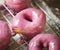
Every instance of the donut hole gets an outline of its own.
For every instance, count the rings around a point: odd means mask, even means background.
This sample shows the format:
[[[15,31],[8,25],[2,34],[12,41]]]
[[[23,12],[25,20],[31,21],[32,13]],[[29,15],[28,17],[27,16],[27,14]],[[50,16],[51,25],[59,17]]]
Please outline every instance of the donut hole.
[[[25,14],[24,15],[24,19],[30,22],[32,22],[32,19],[29,15]]]
[[[48,48],[46,47],[44,47],[43,42],[40,42],[40,43],[39,47],[43,50],[48,50]]]

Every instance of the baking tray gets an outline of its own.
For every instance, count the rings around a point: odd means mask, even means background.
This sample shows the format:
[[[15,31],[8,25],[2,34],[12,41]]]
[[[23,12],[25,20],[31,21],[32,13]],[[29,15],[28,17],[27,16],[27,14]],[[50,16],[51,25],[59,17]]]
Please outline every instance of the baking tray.
[[[53,14],[53,13],[48,5],[42,0],[32,0],[31,6],[29,7],[33,7],[38,8],[45,12],[47,20],[46,18],[46,26],[42,33],[44,32],[47,33],[56,34],[60,39],[60,19],[55,16],[57,15]],[[12,36],[11,41],[9,45],[6,50],[28,50],[28,45],[25,43],[21,45],[18,45],[17,42],[18,39],[14,39],[17,38],[17,35],[13,37]],[[3,14],[1,14],[2,10],[0,13],[0,19],[2,19],[6,21],[9,25],[10,26],[12,21],[12,17],[8,17]],[[5,5],[4,7],[6,8]],[[45,50],[45,49],[44,48],[44,50]]]

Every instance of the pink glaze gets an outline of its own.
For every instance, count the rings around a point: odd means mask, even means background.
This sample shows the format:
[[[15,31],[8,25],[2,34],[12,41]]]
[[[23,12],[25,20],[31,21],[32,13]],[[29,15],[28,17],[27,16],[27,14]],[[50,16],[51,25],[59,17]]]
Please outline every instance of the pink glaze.
[[[17,12],[18,12],[30,6],[31,2],[31,0],[5,0],[5,4],[10,8]]]
[[[60,50],[60,40],[56,35],[50,34],[39,34],[36,36],[30,41],[29,46],[29,50],[42,50],[43,48],[47,48],[47,50]]]
[[[2,50],[6,49],[6,48],[8,45],[10,41],[11,33],[10,35],[10,30],[6,22],[5,22],[1,20],[0,21],[0,50]]]
[[[16,27],[19,31],[20,29],[20,32],[24,35],[25,39],[29,39],[28,40],[34,36],[38,34],[44,29],[46,22],[46,17],[44,13],[39,9],[33,8],[30,8],[26,9],[18,13],[17,14],[13,19],[12,28],[14,31]]]

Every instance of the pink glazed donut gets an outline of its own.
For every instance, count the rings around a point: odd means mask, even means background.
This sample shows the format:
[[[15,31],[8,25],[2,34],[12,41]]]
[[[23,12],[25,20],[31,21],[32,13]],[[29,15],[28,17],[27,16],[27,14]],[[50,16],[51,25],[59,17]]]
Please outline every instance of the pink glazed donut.
[[[60,40],[56,35],[50,34],[39,34],[36,36],[30,41],[29,46],[29,50],[42,50],[43,48],[47,48],[47,50],[60,50]]]
[[[0,21],[0,50],[5,50],[7,47],[10,41],[11,33],[9,28],[6,22],[1,20]]]
[[[46,16],[43,11],[39,10],[41,9],[31,8],[27,8],[29,9],[26,9],[18,13],[13,19],[12,28],[14,32],[16,32],[20,33],[21,32],[27,40],[28,39],[29,39],[38,34],[44,29],[46,22]]]
[[[31,0],[5,0],[5,4],[10,8],[15,11],[18,12],[30,6],[31,2]]]

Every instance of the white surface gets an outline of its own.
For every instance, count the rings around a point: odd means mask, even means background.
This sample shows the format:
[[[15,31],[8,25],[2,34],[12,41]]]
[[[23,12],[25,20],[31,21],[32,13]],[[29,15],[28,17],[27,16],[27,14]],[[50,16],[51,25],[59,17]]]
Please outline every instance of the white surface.
[[[0,0],[0,4],[1,6],[4,2],[4,0]]]

